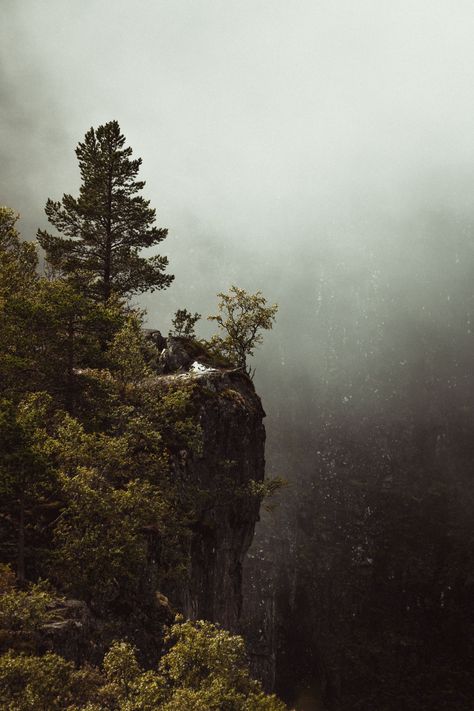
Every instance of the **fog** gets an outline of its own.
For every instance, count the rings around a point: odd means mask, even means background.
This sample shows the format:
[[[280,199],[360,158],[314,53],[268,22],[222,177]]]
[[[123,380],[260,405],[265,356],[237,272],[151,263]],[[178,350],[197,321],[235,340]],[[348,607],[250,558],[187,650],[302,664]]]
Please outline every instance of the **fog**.
[[[175,309],[184,307],[206,315],[215,311],[216,293],[234,284],[263,293],[280,307],[275,327],[255,358],[257,387],[267,412],[269,470],[295,482],[317,470],[316,443],[321,429],[336,422],[370,428],[379,421],[441,422],[449,411],[472,413],[474,390],[472,371],[474,303],[474,131],[474,10],[471,0],[299,0],[225,0],[111,1],[101,0],[2,0],[1,45],[0,201],[20,211],[23,237],[34,240],[36,228],[45,225],[43,210],[46,199],[77,192],[79,176],[73,149],[88,128],[116,118],[135,154],[143,158],[142,176],[160,226],[169,228],[169,236],[160,246],[176,279],[169,290],[140,297],[150,325],[166,332]],[[211,326],[203,320],[199,334],[208,336]]]
[[[234,282],[251,290],[262,289],[269,299],[280,303],[279,324],[267,342],[270,355],[278,345],[285,351],[285,367],[300,367],[311,355],[319,281],[336,264],[345,264],[344,289],[363,281],[366,269],[378,270],[380,283],[403,291],[407,310],[430,298],[422,283],[440,267],[456,280],[458,273],[445,262],[446,249],[454,258],[459,243],[469,241],[472,220],[471,197],[474,174],[474,136],[471,126],[474,104],[474,15],[471,2],[408,1],[248,2],[118,2],[62,0],[2,0],[1,83],[1,199],[21,212],[23,236],[33,238],[36,226],[42,224],[45,199],[76,191],[79,178],[73,149],[88,128],[116,117],[136,154],[144,158],[142,173],[160,225],[169,227],[169,238],[161,246],[177,279],[169,291],[144,298],[152,325],[166,328],[174,308],[184,305],[206,314],[213,310],[214,294]],[[298,332],[298,348],[290,346]]]

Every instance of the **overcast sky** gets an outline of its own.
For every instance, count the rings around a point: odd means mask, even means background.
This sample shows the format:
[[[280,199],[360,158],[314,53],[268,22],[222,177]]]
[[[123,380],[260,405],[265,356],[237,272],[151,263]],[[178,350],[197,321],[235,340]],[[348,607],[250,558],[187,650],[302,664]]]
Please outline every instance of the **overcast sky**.
[[[295,333],[295,307],[303,308],[299,329],[311,339],[312,326],[306,318],[317,298],[317,284],[325,265],[344,260],[360,265],[369,258],[382,265],[382,279],[393,280],[396,269],[402,278],[407,262],[410,283],[417,280],[419,264],[432,261],[433,245],[440,241],[440,225],[457,225],[458,235],[469,234],[473,220],[474,152],[474,4],[469,0],[112,0],[1,0],[0,84],[0,200],[21,212],[23,236],[33,238],[47,198],[78,191],[78,174],[74,148],[88,128],[116,118],[136,155],[143,158],[142,174],[160,226],[169,227],[169,237],[161,246],[177,279],[170,290],[144,298],[152,325],[167,329],[171,313],[180,305],[209,314],[217,292],[234,282],[251,290],[263,289],[271,301],[280,301],[280,330],[269,336],[272,350]]]

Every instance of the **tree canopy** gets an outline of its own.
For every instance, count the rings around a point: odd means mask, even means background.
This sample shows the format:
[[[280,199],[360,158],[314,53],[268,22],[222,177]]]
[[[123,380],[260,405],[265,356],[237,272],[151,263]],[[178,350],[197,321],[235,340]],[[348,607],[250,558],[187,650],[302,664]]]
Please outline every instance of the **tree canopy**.
[[[61,201],[48,200],[45,209],[49,222],[62,234],[54,235],[44,230],[38,230],[38,240],[45,251],[47,260],[54,270],[71,279],[96,300],[107,301],[113,294],[123,297],[149,290],[164,289],[172,283],[173,275],[164,274],[169,261],[163,255],[141,256],[141,249],[155,247],[167,237],[167,229],[155,227],[156,211],[140,193],[146,184],[137,178],[142,158],[132,159],[132,148],[125,146],[125,138],[117,121],[111,121],[95,129],[91,127],[76,149],[82,181],[77,199],[69,194],[64,194]]]
[[[202,456],[203,440],[196,382],[172,378],[164,385],[156,368],[161,351],[145,337],[142,312],[129,306],[124,297],[144,288],[163,288],[173,278],[162,274],[165,258],[142,259],[139,246],[151,246],[167,234],[152,227],[154,212],[136,193],[144,184],[134,179],[141,161],[132,161],[115,122],[89,132],[78,150],[84,180],[78,200],[65,195],[62,203],[48,202],[47,211],[66,237],[39,234],[52,270],[44,277],[37,272],[37,246],[22,241],[15,226],[19,215],[7,208],[0,208],[0,704],[12,710],[115,711],[193,711],[283,711],[285,706],[249,676],[243,640],[207,622],[179,622],[170,628],[163,653],[165,627],[173,618],[173,605],[191,573],[191,543],[198,535],[199,503],[204,497],[209,508],[220,506],[221,488],[209,491],[200,481],[177,476],[177,461]],[[81,657],[74,660],[47,635],[76,624],[75,614],[84,615],[86,633],[81,639]],[[199,316],[182,308],[173,321],[174,332],[190,339]],[[104,191],[112,174],[112,212],[108,211]],[[252,502],[261,492],[244,492]],[[242,496],[234,486],[231,495]]]
[[[211,344],[249,375],[253,376],[253,371],[247,363],[247,356],[253,356],[256,346],[261,344],[263,340],[261,330],[271,330],[278,308],[277,304],[267,306],[267,300],[259,290],[253,295],[243,289],[233,285],[227,294],[219,293],[218,314],[209,316],[208,319],[217,323],[221,333],[213,337]]]

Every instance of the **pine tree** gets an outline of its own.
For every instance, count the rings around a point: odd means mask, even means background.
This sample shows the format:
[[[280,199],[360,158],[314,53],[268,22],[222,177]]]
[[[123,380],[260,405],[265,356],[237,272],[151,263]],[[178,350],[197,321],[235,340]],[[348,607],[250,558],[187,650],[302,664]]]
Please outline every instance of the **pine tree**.
[[[139,193],[146,183],[137,179],[142,159],[131,159],[132,149],[126,146],[117,121],[111,121],[95,129],[91,128],[76,149],[82,181],[78,199],[64,193],[61,203],[48,199],[45,209],[48,220],[63,236],[53,235],[43,230],[38,230],[38,239],[45,251],[47,260],[53,268],[80,285],[82,289],[99,301],[106,301],[114,294],[121,297],[149,290],[163,289],[169,286],[174,277],[164,273],[168,263],[167,258],[159,255],[146,258],[139,255],[142,249],[154,246],[165,239],[168,230],[154,226],[157,213]]]

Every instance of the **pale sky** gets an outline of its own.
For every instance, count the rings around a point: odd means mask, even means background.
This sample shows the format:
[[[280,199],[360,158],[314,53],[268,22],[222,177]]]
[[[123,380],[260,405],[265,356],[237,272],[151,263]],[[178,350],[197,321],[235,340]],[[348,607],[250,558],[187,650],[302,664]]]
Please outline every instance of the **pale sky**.
[[[116,118],[136,155],[142,157],[146,191],[158,213],[158,225],[169,227],[169,237],[159,249],[168,255],[176,281],[169,291],[144,298],[152,325],[167,329],[171,312],[182,305],[206,314],[212,311],[216,292],[236,283],[281,303],[279,326],[269,337],[268,353],[288,351],[283,361],[301,356],[284,343],[295,337],[295,322],[306,339],[305,357],[312,355],[312,321],[320,277],[336,264],[352,263],[347,277],[357,283],[359,268],[378,271],[382,283],[398,279],[415,301],[421,299],[417,284],[445,266],[444,229],[450,229],[449,240],[472,242],[474,167],[474,4],[469,0],[127,0],[2,0],[0,55],[0,116],[1,200],[21,212],[23,236],[33,238],[47,198],[77,191],[78,175],[74,148],[89,127]],[[472,253],[466,245],[462,262]]]

